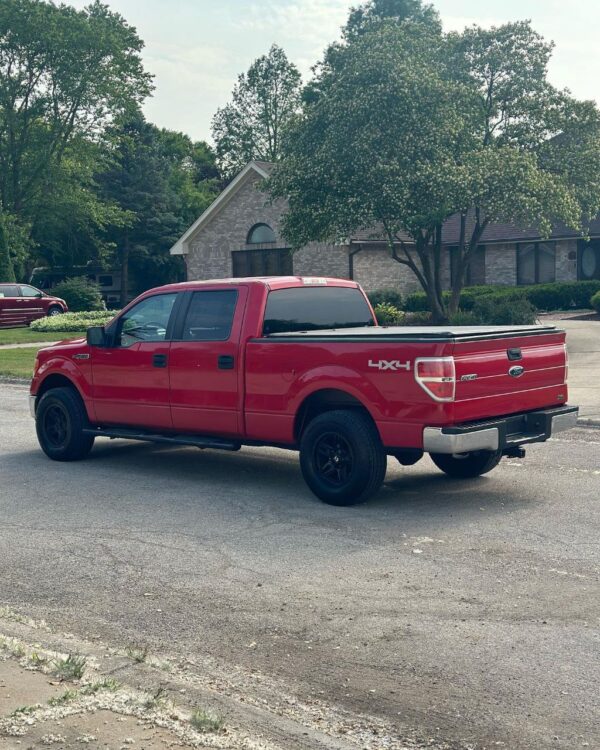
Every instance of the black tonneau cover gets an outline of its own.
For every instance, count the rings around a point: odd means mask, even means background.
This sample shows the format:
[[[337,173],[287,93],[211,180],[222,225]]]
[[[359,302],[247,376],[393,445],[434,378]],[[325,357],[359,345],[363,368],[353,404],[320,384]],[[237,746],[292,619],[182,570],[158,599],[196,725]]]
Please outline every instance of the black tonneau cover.
[[[271,334],[260,340],[283,341],[316,341],[329,342],[334,341],[379,342],[412,341],[445,342],[505,338],[563,333],[554,326],[538,325],[536,326],[424,326],[420,327],[406,326],[344,328],[276,333]]]

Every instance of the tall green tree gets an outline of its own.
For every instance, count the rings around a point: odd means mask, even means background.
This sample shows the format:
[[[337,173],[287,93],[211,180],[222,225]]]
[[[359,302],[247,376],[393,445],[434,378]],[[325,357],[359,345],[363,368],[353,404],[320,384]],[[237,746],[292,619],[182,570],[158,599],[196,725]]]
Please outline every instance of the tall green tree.
[[[411,20],[400,22],[384,21],[336,48],[335,55],[316,71],[317,80],[303,110],[286,133],[283,156],[268,186],[273,196],[287,198],[290,206],[283,223],[284,234],[295,248],[315,240],[335,240],[360,228],[382,227],[392,257],[413,272],[426,293],[435,319],[443,322],[456,311],[469,262],[489,222],[504,221],[549,233],[556,220],[579,229],[600,198],[598,179],[585,163],[585,157],[597,148],[599,127],[598,110],[593,105],[574,102],[567,94],[554,90],[546,80],[546,65],[551,50],[526,22],[491,30],[469,29],[462,35],[444,35],[433,25]],[[442,226],[455,213],[460,217],[460,240],[451,299],[447,304],[442,293]],[[586,144],[579,155],[572,144],[578,139]]]
[[[285,126],[298,111],[301,92],[301,76],[295,65],[289,61],[283,49],[273,44],[268,54],[260,57],[252,64],[247,73],[241,74],[234,88],[231,102],[216,112],[212,124],[212,133],[216,146],[217,161],[225,177],[230,178],[251,160],[276,161],[280,155],[282,133]]]
[[[126,300],[127,290],[130,285],[130,269],[134,281],[131,285],[138,291],[166,282],[181,280],[183,271],[180,260],[169,255],[169,248],[218,194],[218,182],[214,156],[205,144],[195,143],[183,134],[158,128],[145,120],[142,114],[138,111],[113,127],[110,132],[112,143],[109,168],[96,178],[102,187],[105,201],[118,207],[125,219],[121,225],[115,225],[107,231],[106,237],[113,244],[115,261],[121,267],[122,285],[122,305]]]
[[[13,282],[16,280],[13,264],[10,255],[7,235],[3,213],[0,208],[0,281]]]
[[[132,107],[136,107],[151,91],[151,78],[143,69],[140,53],[143,45],[133,28],[119,15],[97,0],[81,11],[42,0],[0,0],[0,200],[6,211],[17,217],[23,227],[30,226],[40,205],[44,202],[48,185],[65,158],[73,152],[72,146],[75,139],[100,140],[107,125]]]
[[[344,39],[349,40],[368,31],[373,30],[374,26],[384,21],[392,21],[399,23],[406,21],[421,22],[441,31],[441,24],[439,14],[431,4],[427,4],[420,0],[368,0],[370,1],[351,9],[347,22],[343,30]]]

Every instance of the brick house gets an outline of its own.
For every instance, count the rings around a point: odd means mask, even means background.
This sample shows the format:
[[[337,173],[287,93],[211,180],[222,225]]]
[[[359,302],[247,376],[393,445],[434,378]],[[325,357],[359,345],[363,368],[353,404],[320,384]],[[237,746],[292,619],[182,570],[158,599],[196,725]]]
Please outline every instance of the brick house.
[[[231,277],[277,275],[329,276],[355,279],[368,291],[393,287],[406,294],[421,288],[411,271],[391,258],[385,240],[377,229],[359,231],[339,244],[311,243],[292,254],[280,233],[281,219],[286,207],[285,200],[271,201],[260,187],[273,166],[269,163],[253,161],[234,179],[170,250],[171,254],[184,256],[189,280]],[[565,227],[556,227],[550,239],[542,241],[535,230],[522,230],[507,224],[489,225],[469,270],[468,284],[491,284],[512,285],[583,279],[600,279],[600,217],[590,225],[590,242],[585,242],[573,231]],[[444,260],[443,281],[448,288],[453,272],[453,252],[458,243],[459,217],[452,217],[443,227]]]

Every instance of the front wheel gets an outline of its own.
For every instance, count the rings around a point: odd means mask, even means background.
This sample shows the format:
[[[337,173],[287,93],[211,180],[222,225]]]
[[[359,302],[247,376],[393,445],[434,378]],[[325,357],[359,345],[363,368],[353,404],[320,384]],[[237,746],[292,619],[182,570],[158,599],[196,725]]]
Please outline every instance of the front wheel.
[[[49,317],[55,317],[55,316],[63,314],[63,310],[59,307],[55,306],[49,308],[47,315]]]
[[[497,466],[502,457],[502,451],[474,451],[469,453],[457,454],[441,454],[431,453],[431,458],[438,468],[448,475],[455,478],[473,478],[488,473]]]
[[[302,436],[300,446],[300,462],[304,479],[314,494],[326,503],[338,506],[349,506],[364,502],[379,489],[385,476],[387,459],[377,431],[371,419],[361,411],[335,410],[320,415],[310,422]]]
[[[94,437],[82,433],[88,422],[84,406],[78,393],[71,388],[60,387],[49,390],[42,396],[36,410],[36,430],[40,446],[49,458],[59,461],[70,461],[82,459],[89,454],[94,442]]]

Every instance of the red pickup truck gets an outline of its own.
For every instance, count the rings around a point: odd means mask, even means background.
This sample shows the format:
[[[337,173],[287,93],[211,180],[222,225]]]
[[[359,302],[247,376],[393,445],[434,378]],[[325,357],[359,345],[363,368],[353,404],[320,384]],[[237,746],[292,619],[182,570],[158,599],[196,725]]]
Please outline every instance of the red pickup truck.
[[[79,460],[89,453],[96,437],[122,438],[236,451],[243,445],[267,445],[299,450],[302,473],[310,489],[328,504],[349,505],[364,501],[378,490],[385,475],[388,454],[407,466],[415,463],[427,452],[439,468],[452,477],[469,478],[491,471],[504,456],[522,456],[524,444],[545,441],[553,434],[576,425],[578,408],[567,405],[567,357],[564,332],[548,326],[482,327],[379,327],[364,291],[353,281],[294,277],[269,277],[174,284],[143,293],[103,328],[89,328],[86,339],[65,342],[39,350],[31,387],[30,403],[41,447],[52,460]]]

